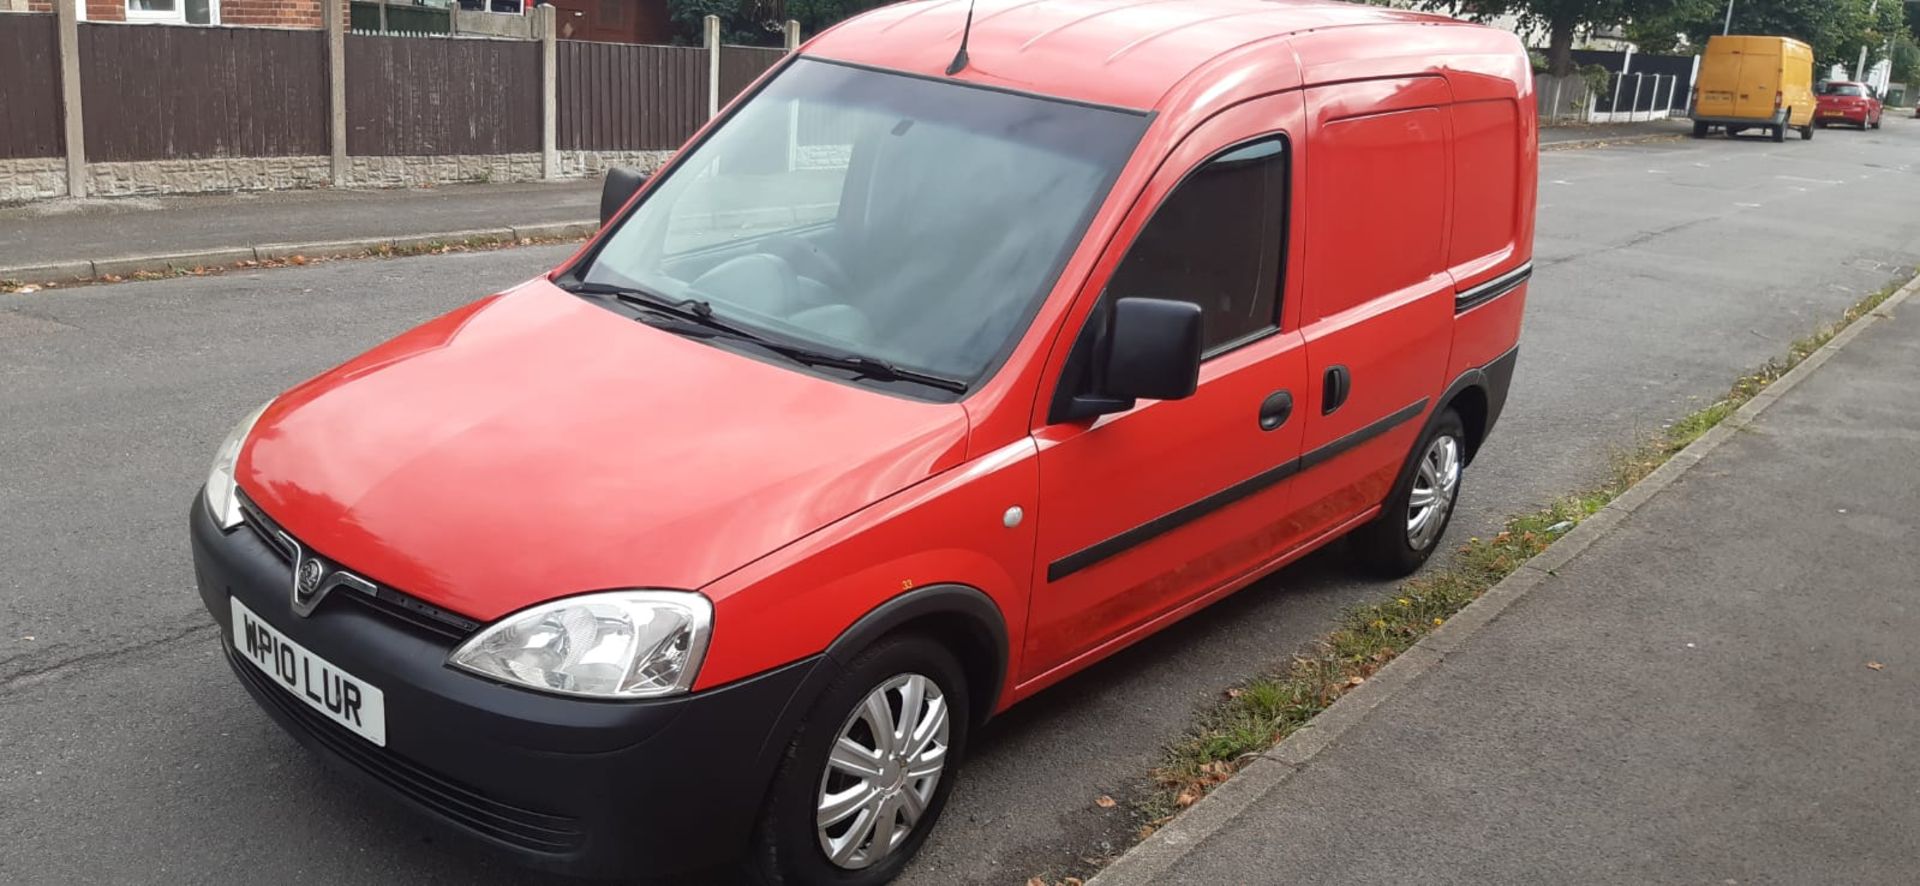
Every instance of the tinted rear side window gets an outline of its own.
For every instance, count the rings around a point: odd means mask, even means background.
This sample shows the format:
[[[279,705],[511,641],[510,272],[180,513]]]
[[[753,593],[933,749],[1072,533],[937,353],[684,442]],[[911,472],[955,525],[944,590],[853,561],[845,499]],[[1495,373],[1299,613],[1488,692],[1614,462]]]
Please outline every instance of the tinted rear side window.
[[[1285,140],[1275,136],[1231,149],[1195,169],[1157,209],[1110,280],[1107,298],[1144,297],[1196,302],[1203,310],[1206,350],[1216,352],[1277,327],[1281,254],[1286,216],[1288,151]]]

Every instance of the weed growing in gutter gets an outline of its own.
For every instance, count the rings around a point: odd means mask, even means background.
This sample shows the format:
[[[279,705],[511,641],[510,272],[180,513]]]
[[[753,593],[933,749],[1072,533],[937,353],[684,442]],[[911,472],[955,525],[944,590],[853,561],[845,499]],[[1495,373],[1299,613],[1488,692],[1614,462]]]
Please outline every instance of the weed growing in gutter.
[[[1152,773],[1153,787],[1136,806],[1141,840],[1231,775],[1248,758],[1275,745],[1533,557],[1559,535],[1596,512],[1733,413],[1856,320],[1874,310],[1900,287],[1891,285],[1854,303],[1838,320],[1791,344],[1787,353],[1737,380],[1723,398],[1678,420],[1652,438],[1614,458],[1609,479],[1598,487],[1563,499],[1542,510],[1512,518],[1493,538],[1471,538],[1448,564],[1404,583],[1395,596],[1382,602],[1353,607],[1344,612],[1338,628],[1280,672],[1259,677],[1234,688],[1184,738],[1169,747],[1161,764]]]

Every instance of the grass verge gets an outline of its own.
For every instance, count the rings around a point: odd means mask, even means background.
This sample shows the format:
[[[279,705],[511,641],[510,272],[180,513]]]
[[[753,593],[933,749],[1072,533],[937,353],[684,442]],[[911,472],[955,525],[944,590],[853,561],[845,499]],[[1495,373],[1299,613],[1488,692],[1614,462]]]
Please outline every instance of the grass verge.
[[[1848,307],[1840,319],[1791,344],[1786,354],[1739,378],[1722,398],[1684,417],[1638,445],[1614,455],[1608,480],[1593,488],[1562,499],[1537,512],[1514,517],[1492,538],[1470,538],[1447,564],[1404,583],[1392,599],[1346,609],[1336,630],[1278,672],[1263,675],[1228,690],[1184,738],[1170,746],[1152,776],[1152,787],[1136,805],[1141,840],[1228,777],[1248,758],[1275,745],[1523,564],[1561,534],[1593,514],[1715,426],[1858,319],[1878,307],[1900,287],[1894,283]]]

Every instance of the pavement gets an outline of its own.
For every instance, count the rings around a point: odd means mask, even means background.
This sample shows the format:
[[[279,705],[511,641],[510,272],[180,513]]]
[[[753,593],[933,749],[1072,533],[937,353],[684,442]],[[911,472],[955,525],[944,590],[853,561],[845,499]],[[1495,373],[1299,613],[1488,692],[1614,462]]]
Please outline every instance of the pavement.
[[[0,296],[0,546],[0,884],[208,882],[507,884],[544,882],[464,843],[446,844],[393,804],[335,780],[253,706],[217,654],[216,637],[193,589],[183,522],[190,497],[230,424],[267,397],[411,326],[552,267],[574,248],[561,245],[284,268]],[[1904,271],[1920,253],[1920,121],[1890,118],[1881,132],[1828,132],[1813,141],[1671,140],[1543,155],[1539,225],[1522,356],[1502,424],[1470,470],[1451,533],[1463,539],[1606,475],[1610,451],[1717,397],[1731,380]],[[946,815],[903,884],[1008,883],[1046,872],[1085,873],[1084,858],[1123,850],[1135,828],[1123,809],[1160,753],[1223,689],[1313,643],[1346,605],[1381,598],[1392,585],[1352,578],[1332,554],[1308,558],[1014,708],[978,734]],[[1117,810],[1094,806],[1101,794],[1121,800]]]
[[[1687,453],[1659,491],[1609,520],[1585,549],[1548,572],[1524,569],[1509,581],[1528,590],[1496,589],[1441,630],[1474,623],[1470,633],[1414,647],[1412,668],[1389,667],[1355,716],[1345,698],[1322,716],[1339,722],[1332,740],[1302,732],[1263,757],[1248,783],[1221,789],[1235,812],[1222,816],[1209,798],[1186,813],[1210,825],[1146,844],[1093,880],[1093,885],[1263,883],[1913,883],[1920,850],[1913,798],[1920,795],[1920,706],[1913,702],[1920,685],[1920,545],[1920,307],[1918,300],[1878,315],[1822,364],[1784,379],[1776,401],[1756,403]],[[1497,615],[1475,611],[1491,599]]]
[[[0,279],[34,283],[200,265],[223,265],[242,260],[276,258],[298,253],[310,256],[360,254],[371,246],[478,237],[501,240],[591,233],[598,215],[599,179],[545,183],[461,184],[426,188],[371,190],[333,189],[162,197],[48,201],[0,207]]]

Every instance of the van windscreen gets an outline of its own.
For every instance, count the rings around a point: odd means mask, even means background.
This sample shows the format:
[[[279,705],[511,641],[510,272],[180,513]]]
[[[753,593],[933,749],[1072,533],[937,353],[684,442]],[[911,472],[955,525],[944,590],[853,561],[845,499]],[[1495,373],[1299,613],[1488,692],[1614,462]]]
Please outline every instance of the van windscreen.
[[[638,288],[674,299],[699,299],[715,318],[774,338],[972,383],[993,370],[1024,331],[1147,126],[1145,114],[809,59],[797,59],[729,117],[656,183],[579,276],[589,284]]]

